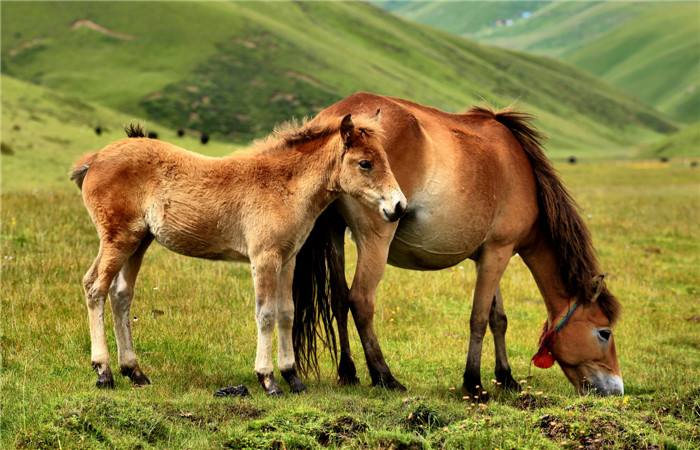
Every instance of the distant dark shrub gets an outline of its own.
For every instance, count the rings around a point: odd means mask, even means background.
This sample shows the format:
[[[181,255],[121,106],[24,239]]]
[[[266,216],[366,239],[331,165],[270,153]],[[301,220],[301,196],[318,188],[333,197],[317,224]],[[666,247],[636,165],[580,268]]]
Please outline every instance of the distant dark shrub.
[[[693,168],[697,167],[698,165],[698,161],[691,161],[690,163],[690,167]]]
[[[103,130],[102,129],[100,126],[96,126],[94,129],[95,134],[99,136],[100,135],[101,135]]]
[[[182,129],[178,129],[177,132],[178,137],[183,137],[185,133],[186,132]]]
[[[203,144],[207,144],[209,140],[209,135],[205,133],[202,133],[200,137],[200,142]]]
[[[0,153],[4,155],[13,155],[14,151],[12,147],[8,144],[4,142],[0,142]]]
[[[577,162],[577,158],[574,156],[570,156],[567,161],[568,161],[569,164],[576,164]]]
[[[148,138],[153,139],[158,139],[158,133],[153,131],[149,131],[147,135]]]
[[[659,158],[660,162],[664,163],[668,163],[670,159],[669,157],[663,156]]]

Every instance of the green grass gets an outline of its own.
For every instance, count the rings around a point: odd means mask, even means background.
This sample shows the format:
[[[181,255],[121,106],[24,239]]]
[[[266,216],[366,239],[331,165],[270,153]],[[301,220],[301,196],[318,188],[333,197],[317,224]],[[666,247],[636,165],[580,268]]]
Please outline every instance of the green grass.
[[[555,57],[591,73],[683,122],[692,122],[700,119],[700,5],[696,2],[542,2],[531,5],[527,2],[472,2],[415,4],[403,4],[397,11],[408,18],[459,34],[463,34],[489,44]],[[514,17],[522,10],[532,10],[533,17],[516,20],[512,27],[495,27],[492,19],[500,13],[500,18]]]
[[[3,154],[1,212],[2,296],[0,300],[0,448],[48,448],[306,448],[323,446],[365,448],[579,448],[637,448],[655,445],[671,448],[697,448],[700,444],[700,324],[699,171],[681,162],[587,160],[574,166],[560,166],[564,178],[583,207],[611,287],[624,304],[624,315],[615,332],[627,395],[622,398],[577,397],[559,369],[534,370],[526,395],[502,394],[483,407],[467,404],[452,388],[459,386],[464,363],[474,271],[470,262],[439,272],[413,272],[388,268],[378,294],[376,325],[389,365],[410,392],[394,393],[370,387],[356,332],[351,337],[362,386],[340,389],[327,357],[323,359],[321,380],[308,380],[309,393],[277,399],[266,398],[257,386],[253,370],[255,343],[254,303],[249,268],[245,265],[211,262],[180,257],[156,245],[148,252],[138,283],[133,309],[135,342],[141,365],[155,384],[135,390],[119,376],[115,392],[97,392],[89,362],[89,334],[80,280],[97,251],[97,238],[78,191],[65,175],[72,160],[83,151],[96,149],[123,134],[117,126],[98,137],[91,131],[95,120],[122,123],[132,118],[3,76],[2,140],[12,146],[15,154]],[[525,379],[546,312],[535,285],[520,259],[515,256],[501,284],[509,317],[508,351],[516,378]],[[253,390],[250,399],[213,399],[212,392],[223,385],[245,383]],[[218,155],[231,150],[227,145],[199,146],[190,136],[183,146]],[[485,346],[482,379],[492,379],[493,346]],[[172,130],[148,123],[166,139],[177,142]],[[349,243],[350,273],[354,266],[354,247]],[[115,341],[108,331],[114,366]]]
[[[3,73],[129,114],[141,115],[173,128],[203,129],[240,142],[265,133],[278,121],[311,113],[359,89],[409,98],[455,112],[486,100],[500,107],[514,103],[538,115],[542,127],[551,133],[553,148],[565,150],[595,149],[600,155],[616,151],[630,144],[654,140],[674,128],[665,116],[589,76],[552,60],[488,47],[403,20],[370,5],[359,3],[95,3],[3,3],[2,28]],[[85,28],[71,29],[72,22],[87,18],[106,28],[135,37],[131,40],[116,39]]]

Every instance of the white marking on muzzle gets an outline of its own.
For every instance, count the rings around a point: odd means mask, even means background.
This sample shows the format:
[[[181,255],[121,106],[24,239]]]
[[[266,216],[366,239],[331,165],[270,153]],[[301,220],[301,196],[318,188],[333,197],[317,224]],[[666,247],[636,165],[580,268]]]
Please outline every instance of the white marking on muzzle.
[[[624,395],[624,385],[623,380],[619,375],[597,374],[593,380],[593,385],[601,395]]]
[[[396,220],[395,215],[397,211],[397,205],[400,207],[401,211],[405,211],[407,206],[407,200],[403,193],[398,188],[391,191],[390,195],[380,200],[379,205],[379,211],[382,216],[389,221]]]

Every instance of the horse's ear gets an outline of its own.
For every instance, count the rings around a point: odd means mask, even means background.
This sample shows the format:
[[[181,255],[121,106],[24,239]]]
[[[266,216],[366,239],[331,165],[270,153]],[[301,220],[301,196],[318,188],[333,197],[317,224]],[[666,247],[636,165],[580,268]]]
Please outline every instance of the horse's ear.
[[[340,132],[342,139],[344,143],[344,148],[346,149],[352,146],[354,133],[354,125],[350,114],[348,114],[342,118],[340,128]]]
[[[592,283],[594,291],[593,297],[591,298],[591,302],[595,302],[603,291],[605,287],[605,282],[604,280],[607,274],[603,273],[595,276],[592,280]]]

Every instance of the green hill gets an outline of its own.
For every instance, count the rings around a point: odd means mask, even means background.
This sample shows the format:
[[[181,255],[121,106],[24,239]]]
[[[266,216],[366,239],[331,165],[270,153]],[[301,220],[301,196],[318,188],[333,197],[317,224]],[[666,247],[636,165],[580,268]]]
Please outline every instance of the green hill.
[[[405,21],[365,3],[137,3],[127,2],[67,3],[3,3],[2,44],[3,71],[11,76],[45,86],[80,99],[131,114],[143,115],[173,128],[183,127],[211,132],[230,139],[244,140],[267,133],[277,121],[309,114],[359,89],[409,98],[457,112],[485,99],[499,107],[514,103],[538,116],[543,130],[552,136],[551,146],[564,151],[582,148],[601,155],[616,147],[654,138],[657,134],[674,130],[674,126],[656,111],[569,66],[547,59],[482,45]]]
[[[681,130],[652,144],[647,145],[642,148],[641,156],[648,157],[656,157],[660,156],[675,157],[696,157],[700,156],[700,121],[685,127]]]
[[[111,142],[125,137],[123,126],[134,120],[144,124],[147,130],[157,132],[159,137],[194,151],[211,155],[221,155],[229,153],[235,148],[229,144],[213,141],[205,146],[199,143],[198,136],[178,137],[174,131],[155,123],[134,116],[121,113],[3,75],[0,79],[2,94],[2,162],[2,192],[21,190],[33,190],[40,186],[44,189],[51,190],[68,185],[68,172],[71,165],[79,155],[99,149]],[[101,125],[101,134],[97,135],[94,129]]]
[[[554,57],[570,63],[599,77],[684,122],[690,122],[700,119],[700,2],[546,2],[460,3],[433,3],[420,8],[406,6],[395,9],[399,14],[446,30],[473,37],[483,42],[511,49],[527,51]],[[499,13],[503,18],[515,18],[512,26],[493,26],[493,18]],[[526,19],[518,18],[523,10],[531,10],[532,16]],[[456,28],[454,23],[471,24]]]

